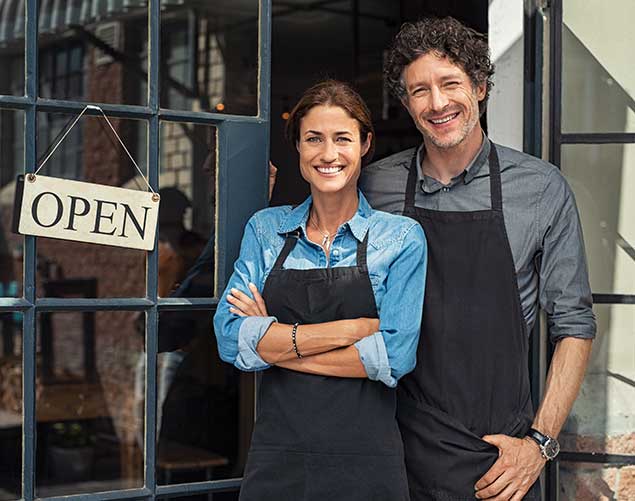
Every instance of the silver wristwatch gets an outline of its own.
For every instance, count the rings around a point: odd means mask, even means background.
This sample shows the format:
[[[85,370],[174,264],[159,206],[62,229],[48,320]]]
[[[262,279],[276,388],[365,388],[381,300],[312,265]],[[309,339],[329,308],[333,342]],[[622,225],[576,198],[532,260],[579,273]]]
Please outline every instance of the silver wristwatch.
[[[541,452],[542,456],[547,460],[553,460],[557,456],[560,451],[560,445],[558,441],[554,438],[548,435],[543,434],[534,428],[530,428],[526,435],[528,437],[535,441],[539,445]]]

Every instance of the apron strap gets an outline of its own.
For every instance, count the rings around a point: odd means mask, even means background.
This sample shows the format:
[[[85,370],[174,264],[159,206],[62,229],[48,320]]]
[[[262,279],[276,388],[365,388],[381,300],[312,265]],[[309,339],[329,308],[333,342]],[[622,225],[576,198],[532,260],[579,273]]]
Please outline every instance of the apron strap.
[[[363,241],[357,241],[357,266],[366,270],[367,268],[367,246],[369,235],[370,229],[368,229],[364,238]]]
[[[490,141],[489,165],[490,171],[490,189],[492,210],[502,212],[503,208],[500,168],[499,158],[494,143]]]
[[[411,162],[409,170],[406,189],[406,193],[403,213],[406,213],[407,210],[411,210],[414,206],[416,189],[416,182],[418,177],[417,172],[418,165],[417,164],[417,153],[418,149],[415,149]]]
[[[272,270],[278,270],[283,269],[283,265],[292,250],[295,246],[300,236],[299,230],[296,230],[286,235],[285,243],[273,266]],[[370,229],[368,230],[363,240],[357,242],[357,266],[366,269],[367,267],[367,247]]]
[[[490,141],[489,165],[490,171],[490,193],[492,210],[502,212],[503,208],[502,199],[502,194],[499,157],[494,143]],[[417,154],[417,150],[415,150],[410,166],[408,175],[404,208],[404,214],[408,210],[414,207],[416,188],[416,184],[418,176]]]
[[[295,246],[300,236],[299,229],[287,234],[285,239],[285,243],[273,266],[272,270],[279,270],[283,269],[283,265],[286,259]]]

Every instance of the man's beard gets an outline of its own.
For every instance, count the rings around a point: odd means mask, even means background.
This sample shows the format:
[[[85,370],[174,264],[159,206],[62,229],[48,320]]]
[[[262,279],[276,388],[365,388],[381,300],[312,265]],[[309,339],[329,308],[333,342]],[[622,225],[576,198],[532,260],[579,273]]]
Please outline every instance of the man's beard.
[[[478,122],[480,117],[478,111],[471,110],[473,111],[471,119],[463,123],[459,133],[455,137],[444,140],[435,136],[427,130],[422,131],[423,135],[435,146],[440,149],[449,149],[457,146],[463,142],[471,133]]]

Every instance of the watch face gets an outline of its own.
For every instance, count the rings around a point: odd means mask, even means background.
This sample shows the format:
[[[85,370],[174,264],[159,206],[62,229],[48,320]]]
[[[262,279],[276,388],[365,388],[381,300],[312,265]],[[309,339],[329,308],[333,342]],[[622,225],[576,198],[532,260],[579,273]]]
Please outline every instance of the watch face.
[[[545,456],[549,459],[554,459],[560,451],[560,446],[557,440],[553,439],[554,438],[549,438],[544,445],[544,452]]]

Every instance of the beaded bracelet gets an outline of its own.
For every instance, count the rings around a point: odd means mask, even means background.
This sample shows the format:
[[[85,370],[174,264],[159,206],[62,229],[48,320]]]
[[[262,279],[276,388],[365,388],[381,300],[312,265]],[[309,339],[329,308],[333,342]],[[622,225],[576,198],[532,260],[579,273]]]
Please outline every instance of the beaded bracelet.
[[[303,358],[303,357],[298,350],[297,344],[296,341],[297,330],[299,325],[297,322],[293,324],[292,333],[292,339],[293,349],[296,355],[299,359]]]

